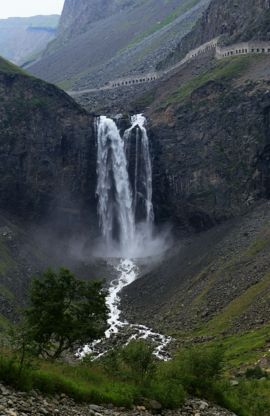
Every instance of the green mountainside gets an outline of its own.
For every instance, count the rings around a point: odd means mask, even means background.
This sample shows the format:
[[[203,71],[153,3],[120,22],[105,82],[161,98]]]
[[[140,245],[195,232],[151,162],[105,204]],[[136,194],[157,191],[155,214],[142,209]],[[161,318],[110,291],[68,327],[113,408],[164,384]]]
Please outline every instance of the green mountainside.
[[[28,70],[35,75],[58,84],[66,89],[79,88],[96,85],[102,85],[106,82],[127,73],[149,71],[164,57],[191,28],[208,4],[210,0],[141,0],[109,1],[105,0],[90,2],[84,1],[76,2],[72,0],[66,0],[56,39],[51,43],[38,62],[28,66]]]

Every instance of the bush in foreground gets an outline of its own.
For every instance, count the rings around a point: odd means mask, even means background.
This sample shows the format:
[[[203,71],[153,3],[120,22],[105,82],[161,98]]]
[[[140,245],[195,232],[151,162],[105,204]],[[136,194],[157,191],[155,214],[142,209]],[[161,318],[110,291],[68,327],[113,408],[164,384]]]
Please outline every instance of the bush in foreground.
[[[95,339],[102,337],[107,326],[107,309],[105,301],[105,295],[100,282],[87,282],[77,280],[73,274],[67,269],[60,269],[58,273],[49,270],[44,273],[41,279],[34,279],[30,291],[30,306],[25,313],[25,321],[22,341],[28,340],[29,345],[35,343],[38,356],[41,355],[45,358],[58,359],[65,352],[73,349],[78,345],[83,345],[91,342]]]

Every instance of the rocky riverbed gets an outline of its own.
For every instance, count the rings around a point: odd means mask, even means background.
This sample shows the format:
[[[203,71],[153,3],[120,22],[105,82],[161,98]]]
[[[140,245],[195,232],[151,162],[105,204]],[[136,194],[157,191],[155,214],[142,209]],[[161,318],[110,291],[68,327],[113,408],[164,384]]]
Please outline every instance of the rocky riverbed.
[[[144,405],[135,407],[131,410],[127,410],[124,408],[116,408],[112,405],[100,406],[92,404],[78,404],[63,394],[50,397],[46,397],[35,391],[29,393],[17,392],[0,384],[0,416],[37,416],[52,415],[75,416],[122,416],[126,415],[133,416],[148,416],[152,414],[168,416],[234,416],[234,414],[204,401],[197,399],[188,399],[182,409],[172,411],[168,410],[163,410],[157,401],[149,402],[152,411],[147,410]]]

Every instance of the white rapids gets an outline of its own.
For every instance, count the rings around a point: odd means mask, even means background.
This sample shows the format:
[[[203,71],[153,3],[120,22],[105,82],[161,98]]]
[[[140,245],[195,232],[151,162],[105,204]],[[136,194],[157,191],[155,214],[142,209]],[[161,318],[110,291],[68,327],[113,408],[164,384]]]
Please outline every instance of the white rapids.
[[[104,116],[98,117],[97,124],[98,153],[97,160],[97,173],[98,181],[97,186],[98,210],[102,239],[98,252],[103,257],[112,258],[119,258],[119,263],[112,265],[116,276],[110,283],[106,300],[109,311],[108,323],[109,327],[105,334],[105,339],[99,340],[84,348],[82,355],[91,352],[95,358],[102,356],[110,349],[105,346],[107,339],[121,335],[123,339],[128,336],[126,344],[135,339],[150,339],[155,346],[154,354],[160,359],[168,361],[169,357],[166,349],[173,338],[159,334],[144,325],[130,324],[126,321],[121,320],[120,297],[121,290],[134,282],[139,276],[139,267],[133,258],[145,258],[149,256],[159,254],[161,250],[160,240],[153,236],[154,213],[152,201],[152,169],[148,137],[146,127],[146,120],[143,115],[138,114],[131,117],[131,127],[125,131],[122,138],[115,121]],[[129,170],[130,157],[134,157],[132,165],[133,171]],[[130,154],[131,146],[135,151],[135,156]],[[136,225],[136,217],[140,217],[139,222]]]
[[[106,333],[106,338],[110,338],[112,334],[116,334],[124,327],[129,327],[133,333],[128,340],[126,344],[128,344],[131,340],[140,339],[151,339],[157,346],[154,351],[154,355],[159,359],[166,360],[169,358],[166,348],[173,339],[170,337],[156,333],[146,326],[137,324],[130,324],[126,321],[121,321],[121,311],[119,307],[120,303],[120,299],[119,295],[122,289],[135,281],[138,275],[138,268],[132,260],[125,259],[120,261],[120,262],[116,269],[119,273],[119,278],[111,282],[107,299],[107,304],[110,312],[108,322],[110,326]]]

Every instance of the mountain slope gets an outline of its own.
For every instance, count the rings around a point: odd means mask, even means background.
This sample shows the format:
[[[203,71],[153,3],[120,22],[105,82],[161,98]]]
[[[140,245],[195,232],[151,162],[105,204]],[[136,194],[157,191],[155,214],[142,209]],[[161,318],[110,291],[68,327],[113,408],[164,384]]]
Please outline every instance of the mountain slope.
[[[128,319],[132,322],[142,322],[159,330],[171,333],[184,340],[184,336],[204,338],[249,330],[269,323],[270,268],[269,202],[263,202],[242,216],[203,233],[181,239],[176,247],[168,251],[158,266],[124,290],[122,298],[122,306]]]
[[[134,108],[146,102],[153,159],[153,194],[157,222],[170,220],[178,229],[177,237],[180,241],[178,247],[170,249],[156,268],[126,289],[123,298],[123,308],[132,322],[142,322],[159,330],[175,332],[179,338],[186,334],[192,338],[199,336],[203,339],[254,328],[269,323],[270,264],[269,219],[270,175],[269,155],[270,143],[270,96],[269,92],[270,74],[270,55],[232,57],[219,61],[215,60],[213,54],[206,54],[184,65],[134,104]],[[230,33],[224,40],[229,41],[250,37],[246,24],[252,28],[253,39],[266,38],[261,22],[268,17],[268,2],[253,0],[247,10],[245,0],[234,2],[213,0],[207,12],[191,33],[187,36],[172,57],[172,61],[183,55],[192,42],[194,46],[219,34],[222,27],[239,19],[237,30]],[[213,10],[224,14],[215,27]],[[244,17],[235,15],[236,10],[243,12]]]
[[[225,2],[221,0],[212,0],[209,6],[197,23],[192,31],[180,41],[177,47],[170,53],[161,66],[168,66],[183,58],[188,51],[195,48],[212,39],[221,36],[220,41],[226,44],[229,44],[240,41],[257,40],[270,40],[269,24],[270,22],[270,0],[226,0]]]
[[[80,1],[74,12],[74,2],[67,0],[64,9],[57,38],[49,47],[40,61],[28,68],[31,73],[69,89],[75,86],[76,88],[103,84],[111,79],[133,71],[139,71],[151,70],[190,29],[208,3],[208,0],[159,0],[119,1],[109,2],[113,10],[113,14],[100,14],[100,9],[95,9],[96,5],[106,3],[98,2],[91,3]]]
[[[52,15],[50,16],[37,16],[26,18],[9,18],[0,20],[0,54],[6,58],[17,64],[23,64],[28,59],[32,59],[38,53],[42,51],[55,36],[55,34],[59,19],[59,15]]]
[[[64,6],[63,11],[61,16],[58,33],[57,40],[63,38],[68,39],[86,31],[90,24],[108,17],[118,12],[121,12],[130,7],[135,7],[143,1],[139,0],[93,0],[90,2],[86,0],[80,0],[79,6],[77,0],[66,0]]]

